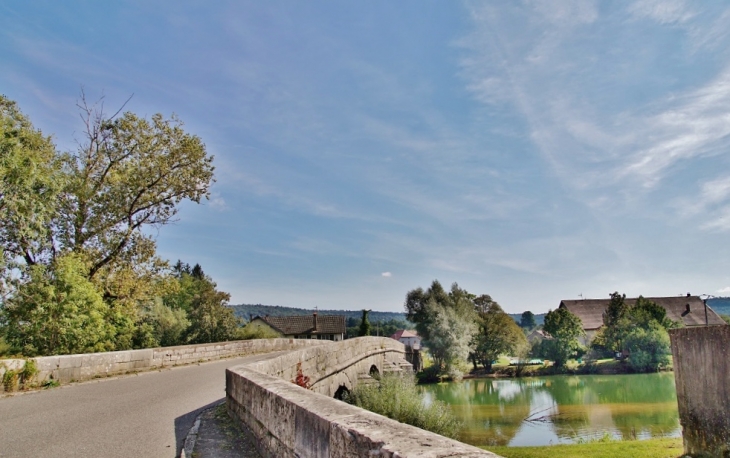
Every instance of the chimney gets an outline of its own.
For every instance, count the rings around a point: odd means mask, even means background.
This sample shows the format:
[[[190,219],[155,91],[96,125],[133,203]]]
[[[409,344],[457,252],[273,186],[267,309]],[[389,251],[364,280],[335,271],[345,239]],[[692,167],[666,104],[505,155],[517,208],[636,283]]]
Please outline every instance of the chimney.
[[[689,297],[691,297],[691,294],[688,292],[686,296]]]
[[[317,314],[315,311],[313,314],[313,332],[317,332]]]

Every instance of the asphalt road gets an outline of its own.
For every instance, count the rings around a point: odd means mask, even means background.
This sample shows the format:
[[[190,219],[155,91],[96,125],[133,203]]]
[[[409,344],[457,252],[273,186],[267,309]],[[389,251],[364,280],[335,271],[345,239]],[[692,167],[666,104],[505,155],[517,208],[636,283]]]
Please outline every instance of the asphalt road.
[[[201,411],[225,397],[225,368],[248,361],[271,357],[270,354],[223,360],[77,384],[0,398],[0,457],[4,458],[53,456],[76,457],[140,457],[171,458],[179,456],[185,438],[196,417]]]

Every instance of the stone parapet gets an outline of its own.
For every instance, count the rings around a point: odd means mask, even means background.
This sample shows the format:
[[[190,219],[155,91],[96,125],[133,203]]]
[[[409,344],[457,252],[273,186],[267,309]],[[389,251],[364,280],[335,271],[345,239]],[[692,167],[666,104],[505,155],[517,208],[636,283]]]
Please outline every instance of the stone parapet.
[[[313,347],[330,344],[330,341],[288,339],[273,339],[251,340],[146,349],[30,358],[35,361],[38,371],[33,383],[40,384],[48,380],[54,380],[61,384],[76,381],[81,381],[122,374],[239,356],[254,354]],[[6,370],[22,370],[26,360],[18,359],[0,360],[0,381]],[[0,392],[4,389],[0,383]]]

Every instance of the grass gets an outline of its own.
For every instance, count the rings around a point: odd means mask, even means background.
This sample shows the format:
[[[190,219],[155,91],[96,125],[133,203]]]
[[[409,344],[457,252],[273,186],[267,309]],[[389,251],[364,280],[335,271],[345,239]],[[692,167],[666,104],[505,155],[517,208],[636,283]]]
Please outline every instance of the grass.
[[[382,376],[378,384],[361,384],[357,386],[346,400],[358,406],[400,422],[405,423],[449,437],[456,438],[462,425],[457,421],[449,407],[445,403],[435,400],[424,406],[424,397],[422,392],[417,389],[415,378],[411,374],[397,375],[386,375]]]
[[[599,442],[594,442],[582,444],[575,444],[529,447],[486,446],[480,447],[506,458],[551,458],[555,457],[566,458],[622,458],[626,457],[641,458],[677,458],[683,456],[684,451],[681,438],[658,438],[658,439]]]

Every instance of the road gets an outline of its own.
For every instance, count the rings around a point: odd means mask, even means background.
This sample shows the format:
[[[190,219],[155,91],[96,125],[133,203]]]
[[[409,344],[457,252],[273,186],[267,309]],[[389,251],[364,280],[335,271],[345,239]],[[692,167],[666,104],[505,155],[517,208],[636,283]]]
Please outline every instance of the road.
[[[0,398],[0,458],[55,456],[80,457],[138,457],[171,458],[179,456],[184,439],[198,414],[207,407],[225,397],[225,369],[242,363],[272,357],[270,354],[223,360],[82,383]]]

